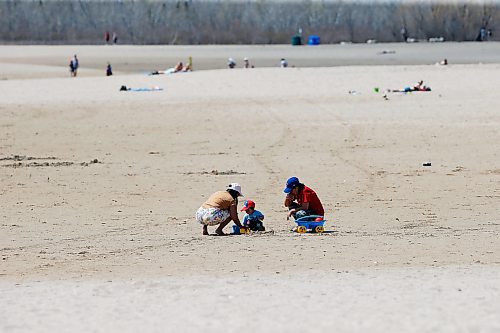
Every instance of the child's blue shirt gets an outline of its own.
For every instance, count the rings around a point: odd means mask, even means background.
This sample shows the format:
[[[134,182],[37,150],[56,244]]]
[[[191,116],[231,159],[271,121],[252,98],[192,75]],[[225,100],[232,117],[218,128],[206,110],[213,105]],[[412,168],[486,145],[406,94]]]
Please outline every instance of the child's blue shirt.
[[[264,216],[260,211],[254,210],[255,211],[251,214],[246,214],[244,217],[244,221],[243,221],[245,225],[249,223],[247,222],[254,221],[259,221],[263,219],[264,217]]]

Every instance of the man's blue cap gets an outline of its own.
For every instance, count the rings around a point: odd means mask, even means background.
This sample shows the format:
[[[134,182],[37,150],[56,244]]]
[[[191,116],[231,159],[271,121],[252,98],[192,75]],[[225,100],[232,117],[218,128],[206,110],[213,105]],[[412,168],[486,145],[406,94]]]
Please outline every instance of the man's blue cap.
[[[292,189],[296,186],[300,184],[299,179],[296,177],[292,177],[287,180],[286,187],[284,190],[285,193],[290,193]]]

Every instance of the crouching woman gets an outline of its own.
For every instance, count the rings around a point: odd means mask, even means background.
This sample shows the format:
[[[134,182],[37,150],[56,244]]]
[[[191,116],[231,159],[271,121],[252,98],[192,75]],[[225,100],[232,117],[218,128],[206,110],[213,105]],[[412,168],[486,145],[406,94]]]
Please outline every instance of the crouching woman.
[[[196,218],[197,222],[203,225],[203,235],[209,235],[208,230],[208,226],[218,226],[215,231],[216,235],[224,235],[223,228],[232,220],[238,227],[243,228],[239,219],[237,209],[238,201],[238,197],[243,196],[241,192],[241,186],[237,183],[232,183],[227,186],[226,191],[218,191],[212,194],[208,199],[196,212]]]

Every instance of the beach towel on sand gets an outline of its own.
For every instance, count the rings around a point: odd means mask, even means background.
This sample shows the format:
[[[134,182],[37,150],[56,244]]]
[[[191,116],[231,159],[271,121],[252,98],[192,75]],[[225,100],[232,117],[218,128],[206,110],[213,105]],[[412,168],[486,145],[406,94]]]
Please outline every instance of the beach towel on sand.
[[[124,85],[122,85],[120,89],[120,91],[140,91],[138,92],[147,91],[161,91],[164,89],[162,88],[157,86],[149,88],[150,87],[140,88],[129,88]]]

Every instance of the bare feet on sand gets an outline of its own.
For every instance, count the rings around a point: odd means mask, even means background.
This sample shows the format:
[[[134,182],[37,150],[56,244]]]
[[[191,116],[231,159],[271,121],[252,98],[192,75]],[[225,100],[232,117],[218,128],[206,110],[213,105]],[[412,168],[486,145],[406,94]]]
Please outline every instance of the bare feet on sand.
[[[222,229],[218,228],[215,231],[215,235],[218,236],[225,236],[228,235],[224,233]],[[203,235],[210,235],[208,231],[208,226],[204,225],[203,228]]]

